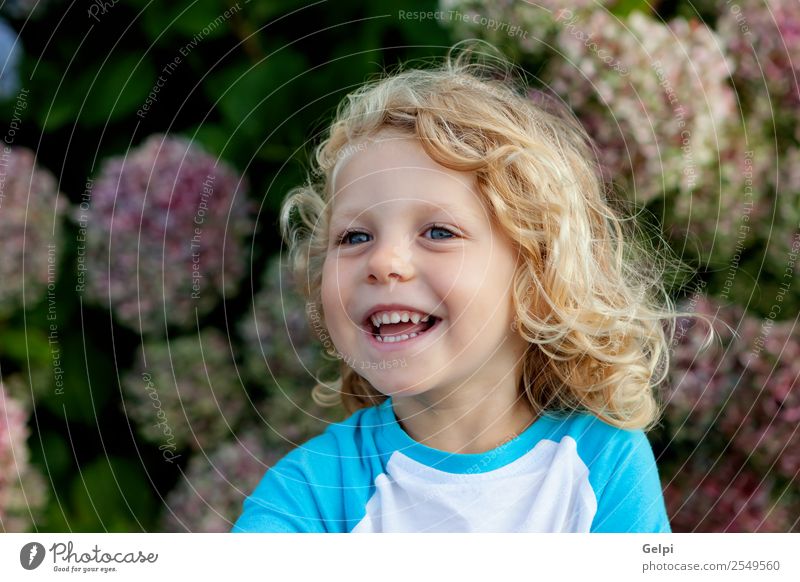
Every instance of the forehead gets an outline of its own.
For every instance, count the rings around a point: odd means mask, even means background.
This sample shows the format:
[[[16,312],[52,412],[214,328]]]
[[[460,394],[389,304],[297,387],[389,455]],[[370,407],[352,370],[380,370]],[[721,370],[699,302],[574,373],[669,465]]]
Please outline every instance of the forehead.
[[[335,220],[352,219],[372,209],[391,212],[393,208],[407,210],[413,206],[425,212],[441,211],[454,216],[469,216],[476,219],[486,218],[487,214],[477,186],[475,172],[459,172],[440,165],[430,158],[416,139],[405,136],[383,134],[380,138],[359,144],[342,164],[335,177],[332,205],[332,214]]]

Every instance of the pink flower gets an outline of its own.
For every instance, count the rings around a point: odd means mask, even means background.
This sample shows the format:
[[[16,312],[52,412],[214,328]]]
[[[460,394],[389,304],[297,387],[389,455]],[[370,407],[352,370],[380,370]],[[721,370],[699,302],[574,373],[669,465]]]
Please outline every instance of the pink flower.
[[[91,209],[84,221],[87,227],[87,293],[93,300],[111,307],[120,323],[144,333],[162,330],[164,323],[184,328],[195,326],[195,309],[200,317],[212,309],[224,295],[234,294],[247,264],[245,239],[252,231],[254,206],[246,197],[247,183],[221,160],[209,155],[185,138],[155,135],[125,156],[113,158],[105,163],[92,192]],[[80,222],[82,211],[76,207],[73,217]]]
[[[56,180],[49,171],[37,166],[34,152],[22,147],[12,147],[8,153],[0,152],[0,246],[2,253],[0,264],[0,316],[6,316],[24,305],[27,309],[38,302],[49,283],[55,285],[58,265],[62,249],[60,243],[62,227],[61,220],[66,206],[65,197],[58,192]],[[23,298],[23,284],[26,293]]]

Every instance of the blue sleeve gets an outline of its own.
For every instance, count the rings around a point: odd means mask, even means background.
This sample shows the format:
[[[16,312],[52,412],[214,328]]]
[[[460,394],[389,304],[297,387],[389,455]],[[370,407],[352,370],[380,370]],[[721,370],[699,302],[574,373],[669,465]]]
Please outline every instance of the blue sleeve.
[[[611,472],[604,488],[598,499],[597,511],[591,527],[591,532],[640,533],[672,533],[666,511],[659,476],[652,448],[644,432],[640,430],[620,432],[629,435],[621,445],[621,450],[617,464]]]
[[[268,470],[252,494],[244,501],[242,514],[233,526],[232,533],[284,533],[325,532],[324,523],[314,493],[304,450],[300,447],[293,450]]]

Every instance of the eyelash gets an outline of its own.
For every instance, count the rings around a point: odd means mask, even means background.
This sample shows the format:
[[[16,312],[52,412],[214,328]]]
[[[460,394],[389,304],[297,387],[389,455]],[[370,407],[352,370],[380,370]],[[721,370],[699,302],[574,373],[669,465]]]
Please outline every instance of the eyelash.
[[[345,245],[345,240],[349,235],[358,234],[363,234],[367,235],[369,234],[359,230],[346,230],[341,234],[337,237],[336,242],[337,246]],[[458,235],[455,232],[446,226],[439,224],[433,224],[427,228],[425,232],[429,230],[435,229],[440,230],[444,230],[450,233],[454,237]],[[434,240],[449,240],[450,236],[446,239],[431,239]]]

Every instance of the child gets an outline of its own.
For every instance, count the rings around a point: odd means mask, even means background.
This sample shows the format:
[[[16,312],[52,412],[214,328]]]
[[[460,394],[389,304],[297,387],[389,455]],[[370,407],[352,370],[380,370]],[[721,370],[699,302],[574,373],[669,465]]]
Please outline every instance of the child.
[[[587,135],[573,118],[536,105],[517,88],[510,68],[472,60],[470,50],[449,54],[442,68],[403,71],[374,82],[349,95],[316,153],[316,180],[294,191],[284,204],[281,224],[294,266],[304,282],[310,315],[321,337],[327,331],[342,369],[335,386],[349,417],[289,453],[268,472],[244,505],[244,512],[232,528],[237,532],[670,532],[653,452],[643,431],[655,425],[661,411],[652,390],[666,375],[668,344],[676,316],[650,256],[634,242],[621,216],[605,198]],[[290,214],[297,208],[303,226],[290,227]],[[658,304],[655,291],[667,299]]]

